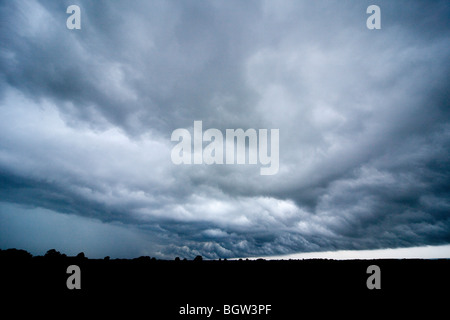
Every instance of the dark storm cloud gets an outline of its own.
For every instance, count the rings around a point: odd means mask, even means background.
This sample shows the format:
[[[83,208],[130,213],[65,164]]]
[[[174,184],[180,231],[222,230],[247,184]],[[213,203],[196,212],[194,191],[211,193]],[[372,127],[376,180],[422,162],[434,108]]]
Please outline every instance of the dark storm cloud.
[[[171,133],[173,126],[187,126],[186,117],[215,120],[218,107],[223,118],[231,117],[243,107],[250,111],[251,93],[246,91],[242,72],[243,56],[252,44],[251,36],[244,31],[250,29],[252,12],[250,2],[223,3],[216,7],[213,3],[149,1],[138,1],[131,4],[124,3],[90,2],[80,4],[83,11],[83,29],[78,33],[68,33],[66,29],[60,27],[67,17],[64,4],[44,1],[38,3],[10,4],[11,8],[4,10],[5,30],[5,51],[14,55],[14,59],[7,59],[2,66],[7,82],[34,96],[57,99],[58,106],[71,116],[95,123],[101,117],[133,134],[144,132],[152,128]],[[44,15],[39,25],[31,25],[28,15]],[[39,32],[43,27],[46,32]]]
[[[203,255],[210,258],[331,250],[397,247],[448,243],[450,239],[450,176],[449,27],[450,7],[446,1],[381,1],[382,30],[366,29],[366,9],[370,2],[288,1],[133,1],[81,1],[82,30],[66,30],[66,8],[73,2],[25,1],[1,3],[0,108],[0,200],[108,222],[134,226],[152,239],[153,247],[146,253],[163,257]],[[203,120],[204,128],[280,128],[280,172],[273,176],[260,176],[256,166],[174,166],[170,160],[170,132],[179,127],[192,128],[193,120]],[[135,239],[139,248],[149,245],[141,235]]]

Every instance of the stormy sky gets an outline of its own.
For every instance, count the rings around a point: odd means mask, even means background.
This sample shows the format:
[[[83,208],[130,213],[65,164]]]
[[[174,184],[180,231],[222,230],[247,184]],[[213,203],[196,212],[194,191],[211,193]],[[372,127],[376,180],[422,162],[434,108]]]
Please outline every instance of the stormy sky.
[[[70,255],[84,251],[88,257],[132,257],[147,255],[163,258],[203,256],[207,258],[284,255],[302,252],[416,247],[450,244],[450,5],[448,1],[223,1],[49,1],[1,1],[0,10],[0,248],[18,247],[40,255],[52,247]],[[171,134],[177,127],[192,130],[195,120],[202,120],[204,129],[279,129],[279,170],[276,175],[262,176],[258,165],[174,165],[171,160]],[[373,3],[381,7],[381,30],[368,30],[366,8]],[[67,6],[74,4],[81,8],[81,30],[66,28]]]

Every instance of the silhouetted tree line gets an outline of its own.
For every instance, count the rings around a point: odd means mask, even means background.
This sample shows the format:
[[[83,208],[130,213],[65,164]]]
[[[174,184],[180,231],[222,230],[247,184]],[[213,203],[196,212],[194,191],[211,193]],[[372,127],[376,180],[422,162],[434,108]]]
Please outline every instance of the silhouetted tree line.
[[[51,260],[65,259],[66,258],[81,260],[88,259],[83,251],[74,256],[68,256],[64,253],[62,253],[53,248],[49,250],[42,256],[34,256],[30,253],[25,250],[12,248],[4,250],[0,249],[0,259],[10,259],[19,260],[35,258],[43,258]],[[155,257],[145,256],[141,256],[136,258],[130,259],[124,259],[118,258],[113,260],[127,260],[146,263],[150,262],[159,261],[169,261],[167,260],[162,260]],[[193,261],[197,263],[204,261],[204,258],[200,255],[198,255],[191,260],[184,258],[182,259],[178,256],[174,258],[174,262],[180,262]],[[233,261],[242,262],[251,261],[248,259],[244,259],[240,258]],[[208,260],[211,261],[226,262],[229,260],[220,258],[216,260]],[[112,260],[111,257],[106,255],[103,259],[104,261],[108,261]],[[250,260],[252,261],[261,262],[266,260],[260,258],[256,260]],[[98,258],[93,260],[99,260]]]
[[[55,260],[68,258],[80,260],[88,259],[83,251],[79,253],[75,256],[68,256],[65,254],[60,252],[55,249],[51,249],[46,252],[43,256],[34,256],[30,253],[25,250],[12,248],[4,250],[0,249],[0,259],[23,260],[30,259],[34,257],[44,258],[51,260]],[[117,260],[130,260],[138,262],[153,262],[159,260],[158,258],[147,256],[142,256],[132,259],[114,259]],[[202,262],[204,258],[200,255],[198,255],[192,260],[195,262]],[[179,256],[174,259],[176,262],[187,261],[189,260],[185,258],[182,261]],[[111,261],[110,256],[106,256],[102,259],[106,261]],[[224,259],[225,262],[228,259]],[[223,259],[218,259],[221,261]]]
[[[7,260],[21,260],[35,258],[50,260],[75,259],[79,261],[88,260],[84,252],[80,252],[75,256],[69,256],[54,249],[50,249],[42,256],[34,256],[30,253],[25,250],[19,249],[8,249],[4,250],[0,249],[0,259]],[[123,259],[119,258],[115,259],[111,259],[110,256],[106,256],[102,259],[105,261],[109,261],[113,260],[120,261],[122,260],[131,261],[142,263],[149,263],[157,261],[171,261],[169,260],[163,260],[148,256],[141,256],[136,258],[130,259]],[[174,261],[177,263],[181,263],[189,261],[193,261],[195,263],[200,263],[204,261],[204,258],[200,255],[198,255],[191,260],[185,258],[175,257]],[[226,258],[221,260],[221,258],[216,260],[209,260],[209,262],[214,261],[224,263],[228,261]],[[256,260],[250,260],[257,263],[267,261],[261,258]],[[246,262],[251,261],[248,259],[237,259],[236,262]],[[100,259],[91,259],[94,260],[102,260]]]
[[[24,260],[34,258],[43,258],[51,260],[65,259],[66,258],[81,260],[86,260],[88,259],[83,251],[74,256],[69,256],[54,249],[49,250],[42,256],[34,256],[30,253],[25,250],[12,248],[4,250],[0,249],[0,259]],[[167,260],[163,260],[148,256],[141,256],[136,258],[130,259],[124,259],[118,258],[113,260],[126,260],[146,263],[158,261],[169,261]],[[180,262],[193,261],[197,263],[204,261],[203,257],[200,255],[195,256],[191,261],[186,258],[175,257],[173,261],[180,263]],[[254,260],[244,259],[240,258],[233,261],[238,262],[246,262],[253,261],[251,262],[262,263],[267,261],[261,258]],[[314,261],[326,261],[331,259],[308,259],[307,261],[313,262]],[[220,258],[216,260],[210,260],[208,261],[226,262],[229,260]],[[112,260],[108,255],[103,258],[104,261],[108,261]],[[99,260],[98,258],[93,260]]]

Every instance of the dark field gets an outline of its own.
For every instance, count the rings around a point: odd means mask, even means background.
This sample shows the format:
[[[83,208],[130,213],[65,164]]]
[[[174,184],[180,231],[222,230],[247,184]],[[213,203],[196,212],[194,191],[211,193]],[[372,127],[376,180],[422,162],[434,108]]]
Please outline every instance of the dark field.
[[[230,261],[222,260],[206,261],[201,259],[168,261],[142,257],[130,260],[110,259],[88,259],[80,255],[76,257],[68,257],[58,254],[34,257],[24,251],[6,250],[0,251],[2,307],[21,313],[60,315],[85,315],[105,317],[123,315],[129,318],[162,319],[294,319],[309,318],[314,314],[320,318],[341,316],[364,317],[371,315],[396,315],[403,316],[421,311],[442,316],[447,313],[450,260],[348,260],[344,261],[328,260],[234,260]],[[224,305],[270,305],[270,311],[246,315],[224,314]],[[366,282],[370,275],[366,272],[369,265],[378,265],[381,271],[381,289],[368,289]],[[80,278],[81,289],[67,289],[66,281],[71,275],[66,272],[69,265],[78,265],[81,271]],[[180,315],[180,309],[188,305],[192,307],[210,307],[214,310],[209,318],[206,314]]]

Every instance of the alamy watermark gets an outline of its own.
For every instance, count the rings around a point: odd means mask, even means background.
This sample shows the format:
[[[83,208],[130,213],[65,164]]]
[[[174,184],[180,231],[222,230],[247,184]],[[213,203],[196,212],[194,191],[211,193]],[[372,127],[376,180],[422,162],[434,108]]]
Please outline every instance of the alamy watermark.
[[[372,30],[377,29],[377,30],[381,29],[381,11],[379,6],[375,5],[371,5],[367,8],[366,13],[368,14],[372,14],[367,18],[366,23],[366,25],[369,30]]]
[[[66,25],[67,29],[71,30],[76,29],[81,29],[81,11],[79,6],[75,5],[70,5],[69,7],[68,5],[66,12],[67,14],[71,14],[67,19],[66,21]]]
[[[234,164],[261,164],[260,175],[274,175],[278,173],[279,167],[279,129],[270,129],[270,153],[269,150],[269,141],[268,129],[248,129],[245,131],[242,129],[226,129],[224,143],[224,135],[220,130],[213,128],[208,129],[203,132],[203,125],[202,121],[194,121],[193,132],[193,137],[187,129],[180,128],[173,131],[171,137],[171,141],[180,142],[173,147],[171,154],[172,162],[177,165],[184,164],[225,164],[229,165]],[[203,148],[204,142],[209,143]]]
[[[66,13],[71,15],[66,19],[66,27],[71,30],[76,29],[78,30],[81,29],[81,11],[79,5],[71,5],[67,7]],[[377,29],[381,29],[381,11],[379,6],[375,5],[371,5],[367,8],[366,13],[371,15],[367,18],[366,23],[367,28],[371,30]]]
[[[75,265],[70,265],[69,267],[68,265],[66,272],[67,274],[71,274],[67,279],[66,284],[67,288],[71,290],[76,289],[81,289],[81,271],[79,266]]]

